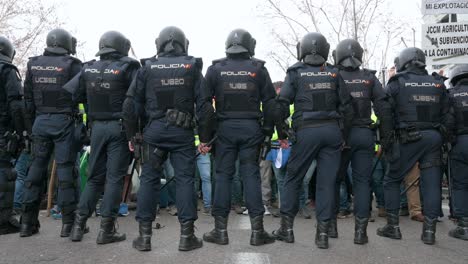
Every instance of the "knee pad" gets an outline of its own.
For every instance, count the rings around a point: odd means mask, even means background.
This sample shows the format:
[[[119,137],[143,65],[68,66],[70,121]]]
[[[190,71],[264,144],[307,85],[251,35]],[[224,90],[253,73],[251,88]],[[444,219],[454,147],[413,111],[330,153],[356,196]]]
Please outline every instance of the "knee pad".
[[[73,164],[71,163],[60,163],[62,164],[57,164],[57,171],[56,171],[59,185],[58,183],[59,189],[63,190],[72,188],[72,189],[76,188],[76,176]]]
[[[0,192],[1,196],[0,203],[0,208],[10,208],[13,206],[14,198],[15,186],[15,182],[13,181],[9,181],[4,184],[1,184],[0,187]]]
[[[30,189],[33,187],[41,188],[41,187],[43,183],[43,179],[42,174],[45,172],[42,170],[36,170],[33,168],[31,168],[30,173],[29,173],[27,178],[24,182],[24,186],[28,189]]]
[[[62,206],[71,205],[76,203],[77,189],[76,191],[77,186],[75,170],[72,163],[61,163],[57,165],[58,189],[58,204]]]
[[[37,140],[37,139],[33,141],[32,151],[33,159],[37,158],[42,159],[47,159],[47,158],[52,151],[53,147],[53,142],[51,141],[41,140]]]

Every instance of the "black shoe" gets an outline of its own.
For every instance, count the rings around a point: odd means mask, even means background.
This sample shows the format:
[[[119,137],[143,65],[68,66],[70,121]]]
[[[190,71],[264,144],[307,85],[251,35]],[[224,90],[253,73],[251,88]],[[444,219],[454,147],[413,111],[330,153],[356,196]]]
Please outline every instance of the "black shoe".
[[[387,211],[387,223],[384,227],[380,228],[377,229],[377,235],[384,237],[387,237],[393,239],[401,239],[402,237],[399,226],[399,218],[398,214],[392,213],[391,213]]]
[[[216,216],[214,216],[215,224],[215,228],[211,231],[203,235],[203,240],[210,243],[213,243],[221,245],[226,245],[230,242],[229,241],[227,230],[227,227],[228,217]]]
[[[138,250],[141,251],[151,251],[151,247],[152,227],[152,222],[139,222],[139,237],[133,240],[133,247]]]
[[[331,221],[330,222],[328,232],[328,237],[331,238],[338,238],[337,221],[336,217],[329,220]]]
[[[283,241],[287,243],[294,243],[295,240],[293,231],[293,227],[294,217],[291,217],[284,215],[281,216],[280,228],[274,231],[273,232],[273,236],[278,240]]]
[[[83,237],[83,235],[88,231],[90,230],[86,227],[86,223],[88,218],[87,216],[76,213],[74,220],[74,221],[70,234],[70,239],[75,242],[81,241]]]
[[[242,213],[246,210],[240,205],[235,204],[235,205],[232,206],[232,208],[235,212],[237,214],[244,214]]]
[[[109,217],[103,217],[101,220],[100,230],[99,231],[96,242],[98,244],[107,244],[122,241],[126,239],[126,235],[124,234],[118,233],[115,227],[115,218]]]
[[[75,206],[71,207],[66,207],[62,208],[62,228],[60,234],[61,237],[69,237],[73,226],[75,214]]]
[[[250,217],[252,233],[251,234],[250,245],[257,246],[274,243],[276,239],[275,238],[275,237],[264,230],[263,219],[263,215],[261,215],[254,217]]]
[[[32,207],[26,206],[20,220],[20,229],[19,233],[20,237],[29,237],[39,232],[40,224],[38,220],[39,211],[39,207],[37,206],[30,206]]]
[[[422,240],[424,244],[432,245],[435,244],[435,237],[437,218],[433,219],[426,217],[425,217],[423,225],[423,229],[421,237],[421,241]]]
[[[457,220],[457,227],[449,231],[449,236],[463,240],[468,240],[468,217],[464,217]]]
[[[10,234],[14,233],[18,233],[20,230],[20,225],[18,221],[15,217],[11,208],[7,209],[0,209],[0,235]]]
[[[180,224],[181,228],[181,232],[179,246],[179,251],[188,251],[203,247],[203,241],[195,236],[194,233],[194,221],[187,221],[185,222]]]
[[[329,246],[328,241],[328,233],[330,222],[331,221],[317,221],[316,235],[315,239],[315,243],[319,249],[328,249]]]
[[[278,218],[276,217],[280,217],[280,213],[278,208],[275,208],[271,206],[268,206],[268,209],[273,217]]]
[[[363,245],[368,243],[367,228],[368,223],[369,219],[367,218],[363,218],[355,217],[355,226],[354,243],[357,244]]]
[[[468,240],[468,217],[465,217],[458,219],[457,227],[449,231],[449,236],[463,240]]]
[[[302,216],[305,219],[311,219],[312,215],[312,214],[307,206],[306,205],[300,209],[298,213],[298,215]]]
[[[346,209],[344,210],[340,210],[338,214],[337,213],[337,218],[340,219],[345,219],[353,216],[353,214],[350,210],[346,210]]]

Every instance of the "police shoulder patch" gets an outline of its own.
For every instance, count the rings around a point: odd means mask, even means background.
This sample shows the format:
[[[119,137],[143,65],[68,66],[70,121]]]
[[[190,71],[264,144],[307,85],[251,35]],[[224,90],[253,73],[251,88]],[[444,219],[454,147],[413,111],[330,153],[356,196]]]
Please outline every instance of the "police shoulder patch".
[[[437,80],[444,82],[444,81],[450,79],[446,77],[439,74],[435,72],[434,71],[431,75]]]
[[[258,65],[262,67],[264,66],[266,62],[262,60],[255,58],[251,58],[252,61],[255,66]]]
[[[374,75],[378,72],[375,70],[365,68],[362,70],[367,73],[376,76]]]
[[[297,62],[291,66],[287,69],[287,72],[294,71],[296,70],[304,67],[304,63],[300,62]]]
[[[131,65],[136,65],[134,66],[139,67],[141,66],[139,61],[133,58],[126,56],[123,57],[119,60],[125,63],[127,63]]]
[[[27,58],[31,61],[34,61],[38,59],[40,56],[34,56]]]
[[[84,66],[89,66],[93,65],[96,61],[95,59],[88,61],[84,63]]]
[[[389,83],[393,81],[398,81],[400,77],[401,78],[407,79],[408,77],[406,73],[397,73],[388,80]]]
[[[146,65],[151,63],[152,62],[157,61],[157,60],[156,56],[152,56],[154,57],[140,59],[141,65],[146,66]]]
[[[226,57],[224,58],[217,59],[212,61],[212,65],[215,65],[219,63],[225,63],[227,59]]]
[[[82,61],[77,58],[72,56],[66,55],[65,57],[66,59],[71,61],[72,63],[75,62],[80,63],[81,65]]]

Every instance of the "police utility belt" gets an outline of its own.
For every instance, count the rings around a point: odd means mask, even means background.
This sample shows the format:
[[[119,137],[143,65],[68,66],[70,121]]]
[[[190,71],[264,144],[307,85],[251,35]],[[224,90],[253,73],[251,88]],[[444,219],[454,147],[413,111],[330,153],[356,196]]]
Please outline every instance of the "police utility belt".
[[[195,127],[195,124],[193,115],[189,113],[182,112],[176,109],[168,109],[166,113],[165,118],[168,125],[171,125],[181,127],[185,129],[191,129]]]
[[[401,144],[405,144],[419,141],[422,137],[422,135],[421,131],[424,130],[428,130],[432,129],[441,131],[441,127],[436,125],[420,125],[416,126],[414,125],[410,125],[410,126],[398,130],[398,136]]]

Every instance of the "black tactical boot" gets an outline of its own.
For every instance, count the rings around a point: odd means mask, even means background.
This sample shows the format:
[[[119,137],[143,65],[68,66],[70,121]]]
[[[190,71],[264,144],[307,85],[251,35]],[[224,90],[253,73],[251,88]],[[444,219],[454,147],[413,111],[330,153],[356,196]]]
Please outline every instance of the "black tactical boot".
[[[75,207],[65,207],[63,208],[62,209],[62,227],[60,235],[62,237],[69,237],[73,226],[75,213]]]
[[[331,220],[330,218],[330,223],[328,233],[329,238],[338,238],[337,221],[337,219],[336,218],[332,218]]]
[[[437,219],[433,219],[426,217],[424,217],[423,229],[421,237],[421,241],[422,240],[424,244],[432,245],[435,244],[435,236]]]
[[[7,209],[3,208],[5,209],[0,209],[0,235],[15,233],[19,232],[19,229],[20,225],[16,218],[13,216],[11,207]]]
[[[331,221],[318,221],[317,219],[317,227],[315,240],[315,244],[316,244],[318,248],[323,249],[328,249],[329,245],[328,244],[328,233],[330,222]]]
[[[201,248],[203,245],[203,241],[195,236],[194,233],[194,221],[187,221],[185,222],[180,224],[181,228],[181,232],[179,246],[179,251],[189,251],[194,249]]]
[[[250,244],[254,246],[258,246],[266,244],[274,243],[275,241],[275,237],[264,230],[263,219],[263,215],[261,215],[254,217],[250,217],[252,233],[251,234]]]
[[[39,207],[37,206],[33,206],[35,207],[26,207],[22,214],[20,221],[20,237],[29,237],[39,232],[40,224],[38,220],[39,211]]]
[[[203,235],[203,240],[210,243],[215,243],[221,245],[226,245],[230,242],[229,241],[227,230],[227,227],[228,217],[216,216],[214,216],[215,224],[215,228],[211,231]]]
[[[82,215],[78,213],[77,212],[74,218],[74,222],[70,233],[70,239],[75,242],[77,242],[82,240],[84,234],[89,232],[89,228],[85,226],[87,225],[86,224],[88,217],[87,215]]]
[[[139,237],[133,240],[133,247],[138,250],[141,251],[151,251],[151,247],[152,227],[152,222],[139,222]]]
[[[367,218],[363,218],[355,217],[355,226],[354,243],[357,244],[364,244],[368,243],[367,228],[368,223],[369,219]]]
[[[115,227],[115,218],[109,217],[103,217],[101,220],[100,230],[99,231],[96,242],[98,244],[107,244],[122,241],[126,239],[126,235],[124,234],[118,233]]]
[[[377,229],[377,235],[384,237],[387,237],[393,239],[401,239],[402,237],[399,226],[399,217],[398,213],[392,213],[388,211],[387,212],[387,223],[384,227],[380,228]]]
[[[294,237],[293,228],[294,218],[285,215],[281,215],[280,229],[273,231],[273,236],[278,240],[283,241],[287,243],[294,243]]]
[[[464,240],[468,240],[468,217],[464,217],[459,219],[458,220],[457,227],[449,231],[449,236],[460,239]]]

